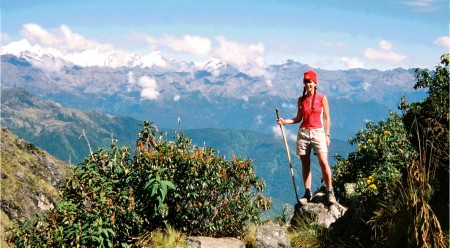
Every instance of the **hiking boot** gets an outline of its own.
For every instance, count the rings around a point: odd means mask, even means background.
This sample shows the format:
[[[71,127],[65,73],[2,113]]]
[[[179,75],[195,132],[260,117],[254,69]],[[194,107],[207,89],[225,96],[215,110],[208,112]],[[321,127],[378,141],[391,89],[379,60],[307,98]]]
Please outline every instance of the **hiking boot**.
[[[306,191],[302,198],[299,199],[301,200],[299,200],[301,204],[306,204],[306,203],[311,201],[312,196],[310,191]]]
[[[328,201],[329,204],[335,204],[337,203],[334,193],[333,189],[327,189],[326,194]]]

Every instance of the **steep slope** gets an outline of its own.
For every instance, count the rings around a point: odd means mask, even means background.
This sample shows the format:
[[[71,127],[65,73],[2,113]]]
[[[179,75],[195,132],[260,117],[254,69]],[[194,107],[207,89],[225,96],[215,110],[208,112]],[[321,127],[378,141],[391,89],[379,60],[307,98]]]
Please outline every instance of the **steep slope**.
[[[0,236],[4,235],[5,227],[9,226],[13,220],[23,217],[29,218],[39,211],[51,208],[57,197],[57,190],[64,181],[69,170],[69,165],[63,163],[36,146],[23,140],[4,127],[2,127],[0,133],[0,152],[1,156],[0,177],[1,211]]]

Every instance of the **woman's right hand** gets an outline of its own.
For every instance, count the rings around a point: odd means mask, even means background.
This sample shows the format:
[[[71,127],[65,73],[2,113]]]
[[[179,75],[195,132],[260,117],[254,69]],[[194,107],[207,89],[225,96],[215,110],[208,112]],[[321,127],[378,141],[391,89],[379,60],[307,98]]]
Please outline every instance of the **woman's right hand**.
[[[284,119],[280,117],[280,118],[277,119],[277,124],[282,125],[284,125],[285,124]]]

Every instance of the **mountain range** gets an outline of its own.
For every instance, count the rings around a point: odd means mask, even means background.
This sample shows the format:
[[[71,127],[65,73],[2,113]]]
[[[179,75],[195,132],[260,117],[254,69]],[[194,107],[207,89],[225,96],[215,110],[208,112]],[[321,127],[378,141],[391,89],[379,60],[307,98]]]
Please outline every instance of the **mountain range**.
[[[40,97],[53,100],[65,107],[100,111],[107,114],[130,116],[140,120],[149,119],[166,128],[177,128],[180,117],[183,128],[225,128],[247,130],[270,133],[276,125],[274,109],[279,108],[283,117],[296,116],[296,99],[302,94],[303,86],[301,80],[304,70],[315,69],[319,76],[318,90],[329,98],[332,123],[332,132],[335,138],[346,140],[364,126],[365,120],[376,121],[385,118],[390,110],[395,110],[403,94],[411,101],[423,98],[424,92],[411,90],[414,83],[413,70],[399,68],[387,71],[356,69],[334,71],[316,68],[292,60],[288,60],[276,65],[268,65],[261,73],[251,73],[247,70],[242,71],[237,67],[215,59],[199,63],[187,62],[179,60],[170,60],[159,54],[157,59],[127,54],[127,63],[113,63],[108,61],[118,61],[119,52],[109,52],[109,56],[94,57],[97,61],[90,64],[77,60],[82,54],[39,47],[18,42],[1,48],[2,88],[15,88],[20,87]]]

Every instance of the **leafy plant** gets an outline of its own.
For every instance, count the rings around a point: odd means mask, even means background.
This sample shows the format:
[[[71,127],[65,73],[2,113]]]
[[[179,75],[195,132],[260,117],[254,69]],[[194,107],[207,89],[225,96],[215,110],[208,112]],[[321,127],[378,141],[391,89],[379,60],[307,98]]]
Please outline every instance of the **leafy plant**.
[[[411,160],[417,157],[417,153],[411,146],[400,115],[392,112],[390,116],[386,121],[381,121],[377,124],[370,122],[366,123],[366,130],[359,131],[354,138],[350,139],[351,144],[357,145],[357,150],[349,154],[347,160],[338,154],[336,157],[337,163],[333,168],[335,172],[334,177],[336,192],[341,199],[345,199],[344,190],[344,184],[348,182],[357,182],[357,189],[362,196],[378,200],[385,199],[393,197],[396,192],[393,190],[395,185],[401,180],[408,168]]]
[[[156,135],[157,129],[151,121],[145,121],[141,126],[136,143],[136,148],[133,157],[128,147],[118,147],[114,141],[108,150],[100,149],[91,153],[73,172],[73,176],[69,178],[61,191],[61,201],[55,204],[55,209],[39,214],[35,219],[19,221],[8,231],[7,241],[21,247],[125,247],[144,244],[136,241],[146,233],[164,229],[169,225],[187,234],[218,236],[241,236],[248,221],[258,221],[260,213],[270,207],[270,200],[266,199],[261,193],[265,186],[263,181],[258,178],[250,161],[233,157],[232,162],[215,155],[214,149],[204,147],[200,148],[192,145],[192,140],[176,133],[176,141],[163,141],[161,137]]]
[[[260,213],[270,207],[270,201],[260,193],[265,187],[264,182],[257,177],[250,160],[244,160],[234,157],[229,161],[216,155],[212,148],[192,146],[192,140],[179,133],[175,142],[166,141],[159,144],[159,152],[148,154],[152,157],[151,164],[152,168],[162,168],[160,177],[165,180],[174,182],[175,189],[167,194],[167,209],[169,213],[166,220],[170,225],[184,232],[196,235],[217,236],[240,236],[247,221],[258,221]]]

